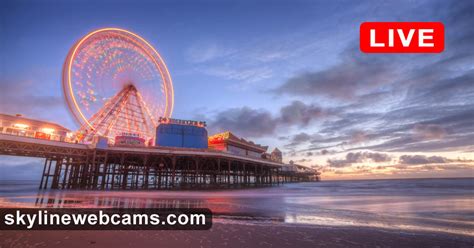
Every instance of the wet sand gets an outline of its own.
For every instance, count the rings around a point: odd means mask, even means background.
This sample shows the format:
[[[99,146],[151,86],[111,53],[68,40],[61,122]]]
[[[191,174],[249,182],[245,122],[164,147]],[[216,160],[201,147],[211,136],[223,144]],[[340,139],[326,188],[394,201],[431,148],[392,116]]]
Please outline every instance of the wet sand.
[[[201,247],[371,247],[474,247],[474,218],[472,185],[474,179],[419,179],[415,180],[380,180],[308,183],[290,184],[279,187],[237,190],[199,191],[37,191],[37,184],[28,185],[9,183],[0,185],[0,206],[16,208],[26,207],[81,208],[208,208],[214,212],[214,227],[208,231],[0,231],[0,247]]]
[[[229,223],[214,223],[212,230],[202,231],[0,231],[0,247],[66,247],[70,248],[79,247],[233,247],[237,248],[246,247],[359,247],[467,247],[472,248],[474,244],[474,237],[468,236],[436,233],[387,231],[379,229],[365,228],[337,228],[313,226],[272,224],[258,225],[253,225]]]

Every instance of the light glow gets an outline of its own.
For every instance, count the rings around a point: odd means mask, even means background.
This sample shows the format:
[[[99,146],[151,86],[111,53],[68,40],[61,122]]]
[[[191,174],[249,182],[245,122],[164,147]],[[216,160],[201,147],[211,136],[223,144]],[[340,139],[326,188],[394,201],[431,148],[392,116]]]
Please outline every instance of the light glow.
[[[44,133],[49,134],[53,134],[55,131],[55,129],[51,128],[43,128],[40,130]]]
[[[157,116],[171,117],[174,105],[174,93],[171,76],[166,65],[158,52],[145,40],[136,34],[126,30],[117,28],[103,28],[92,32],[86,35],[75,44],[68,55],[63,70],[63,88],[65,96],[71,111],[74,115],[81,126],[84,124],[92,130],[96,129],[89,119],[90,117],[83,111],[88,110],[89,105],[83,101],[77,102],[76,93],[80,97],[90,99],[94,104],[98,99],[96,90],[89,89],[96,86],[95,77],[90,80],[74,81],[74,77],[81,74],[73,70],[73,66],[79,63],[85,63],[83,59],[90,58],[106,65],[114,64],[114,61],[120,60],[117,64],[114,72],[120,73],[124,70],[123,66],[119,63],[125,59],[112,56],[103,58],[107,52],[128,49],[134,54],[140,52],[139,56],[135,56],[136,59],[148,59],[153,62],[162,81],[162,89],[164,96],[164,109],[156,108],[151,111],[147,108],[146,111],[150,112]],[[103,53],[91,52],[91,50],[86,50],[85,55],[80,52],[93,42],[99,43],[100,48],[106,47],[108,49]],[[82,92],[76,92],[74,84],[86,87],[88,88]],[[91,72],[91,67],[82,68],[88,77]],[[136,63],[135,60],[127,60],[127,63]],[[134,69],[140,70],[140,66],[136,64]],[[122,52],[115,52],[125,56]],[[145,92],[151,94],[157,94],[153,92]],[[129,66],[135,64],[125,64]],[[149,105],[154,105],[154,103],[149,103]]]
[[[29,128],[29,125],[21,123],[17,123],[13,125],[15,126],[13,127],[21,129],[25,129]]]

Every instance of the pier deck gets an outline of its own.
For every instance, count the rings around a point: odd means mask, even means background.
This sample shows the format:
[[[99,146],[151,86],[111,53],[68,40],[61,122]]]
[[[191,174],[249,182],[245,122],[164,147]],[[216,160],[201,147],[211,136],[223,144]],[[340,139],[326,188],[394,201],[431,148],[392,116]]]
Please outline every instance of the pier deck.
[[[290,182],[314,180],[314,173],[304,173],[286,172],[282,170],[283,164],[262,159],[236,155],[229,153],[206,149],[193,149],[150,147],[109,147],[105,149],[100,149],[91,145],[77,144],[4,134],[0,134],[0,155],[8,155],[45,158],[42,176],[39,189],[115,189],[119,190],[134,189],[160,189],[183,188],[229,187],[263,186]]]

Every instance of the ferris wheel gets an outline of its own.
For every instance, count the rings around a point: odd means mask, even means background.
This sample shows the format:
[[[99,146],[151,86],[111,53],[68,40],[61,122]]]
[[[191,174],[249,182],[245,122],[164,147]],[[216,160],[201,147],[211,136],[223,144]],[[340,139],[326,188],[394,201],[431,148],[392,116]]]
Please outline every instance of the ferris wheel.
[[[173,84],[167,67],[160,55],[146,40],[134,33],[123,29],[113,28],[105,28],[91,32],[80,39],[70,50],[63,67],[62,80],[63,92],[70,111],[80,127],[79,133],[81,137],[91,137],[95,135],[105,136],[112,139],[124,133],[138,135],[147,139],[153,138],[158,119],[162,117],[168,118],[172,115],[174,100]]]

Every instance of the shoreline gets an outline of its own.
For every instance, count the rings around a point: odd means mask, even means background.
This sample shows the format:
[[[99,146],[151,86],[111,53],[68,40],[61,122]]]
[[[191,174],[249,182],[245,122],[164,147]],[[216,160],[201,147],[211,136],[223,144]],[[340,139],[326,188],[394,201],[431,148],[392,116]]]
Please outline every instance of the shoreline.
[[[271,224],[261,225],[238,223],[214,223],[210,230],[202,231],[178,231],[174,230],[160,231],[4,231],[0,232],[0,247],[102,247],[106,246],[123,247],[237,247],[361,247],[472,247],[474,243],[474,237],[461,235],[427,232],[410,232],[360,227],[330,227],[312,226],[296,224],[290,225]]]

